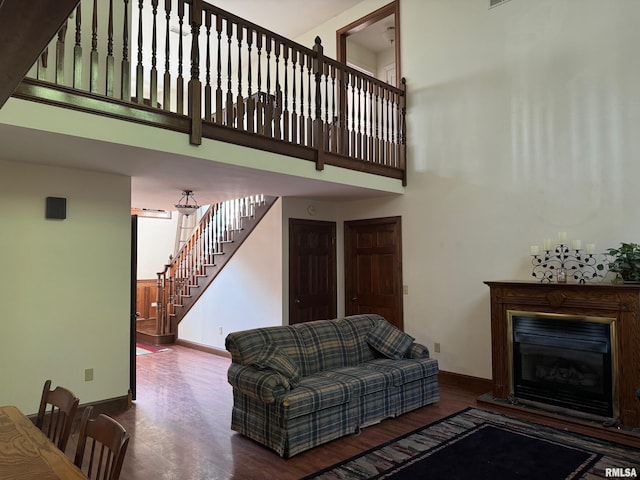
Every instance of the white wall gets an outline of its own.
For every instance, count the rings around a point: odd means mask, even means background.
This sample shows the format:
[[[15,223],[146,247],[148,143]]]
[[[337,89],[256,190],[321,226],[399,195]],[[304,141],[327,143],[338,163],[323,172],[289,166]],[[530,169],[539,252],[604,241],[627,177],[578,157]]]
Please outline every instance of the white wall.
[[[83,403],[126,396],[129,386],[130,181],[128,177],[70,169],[0,161],[0,250],[3,254],[3,274],[0,278],[0,301],[2,305],[0,345],[0,404],[15,404],[27,415],[37,411],[44,381],[51,378],[53,385],[63,385],[75,392]],[[67,218],[63,220],[45,220],[45,199],[50,196],[67,198]],[[84,382],[84,374],[87,368],[94,368],[94,381]]]
[[[282,325],[283,274],[282,269],[283,256],[280,246],[282,242],[282,203],[278,200],[271,208],[196,303],[179,324],[178,335],[180,339],[224,350],[224,341],[229,332],[259,327]]]
[[[138,217],[138,239],[137,262],[137,280],[149,280],[156,279],[158,274],[169,261],[169,256],[173,253],[175,241],[178,213],[173,211],[171,219],[165,219]]]
[[[640,63],[637,59],[640,31],[634,23],[640,16],[640,2],[629,0],[606,2],[596,0],[513,0],[489,11],[486,0],[401,0],[400,11],[402,75],[407,78],[408,160],[409,171],[407,193],[401,197],[340,204],[341,220],[399,215],[403,216],[403,281],[410,289],[404,300],[406,331],[429,346],[440,341],[443,352],[436,355],[443,370],[487,378],[491,378],[489,292],[483,280],[530,279],[530,246],[565,230],[571,238],[597,243],[597,250],[640,239],[640,191],[636,185],[640,170],[637,128],[640,118]],[[320,35],[329,56],[335,31],[386,2],[367,0],[307,35]]]

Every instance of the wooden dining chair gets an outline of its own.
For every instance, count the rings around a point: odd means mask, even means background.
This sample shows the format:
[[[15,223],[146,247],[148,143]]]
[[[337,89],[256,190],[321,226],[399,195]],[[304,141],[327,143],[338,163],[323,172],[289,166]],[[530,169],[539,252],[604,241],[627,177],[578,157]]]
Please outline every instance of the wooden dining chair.
[[[46,380],[43,389],[38,413],[36,419],[36,425],[60,450],[65,451],[71,432],[80,399],[74,395],[74,393],[64,387],[58,386],[53,390],[51,390],[51,380]]]
[[[93,407],[89,406],[84,409],[80,425],[74,463],[86,474],[89,479],[102,480],[118,480],[122,467],[130,436],[122,425],[110,416],[101,414],[92,419]]]

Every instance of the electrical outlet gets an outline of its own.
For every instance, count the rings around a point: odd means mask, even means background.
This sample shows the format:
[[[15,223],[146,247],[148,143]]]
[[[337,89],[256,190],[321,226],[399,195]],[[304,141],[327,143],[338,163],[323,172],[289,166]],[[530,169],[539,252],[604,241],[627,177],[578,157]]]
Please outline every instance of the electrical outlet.
[[[221,325],[219,328],[219,335],[223,335],[223,328]]]
[[[434,345],[434,352],[436,353],[440,353],[441,349],[441,346],[439,342],[435,342]]]
[[[94,377],[94,369],[92,368],[88,368],[90,369],[85,369],[85,381],[93,381]]]

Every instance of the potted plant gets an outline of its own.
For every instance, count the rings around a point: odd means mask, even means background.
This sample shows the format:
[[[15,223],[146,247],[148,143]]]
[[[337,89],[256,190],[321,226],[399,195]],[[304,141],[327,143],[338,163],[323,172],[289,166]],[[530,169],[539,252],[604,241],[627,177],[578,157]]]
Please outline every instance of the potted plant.
[[[625,283],[635,282],[633,283],[640,283],[640,244],[634,243],[626,243],[622,242],[619,248],[607,248],[606,253],[610,258],[607,262],[608,271],[616,273]],[[598,265],[598,270],[603,270],[605,265]]]

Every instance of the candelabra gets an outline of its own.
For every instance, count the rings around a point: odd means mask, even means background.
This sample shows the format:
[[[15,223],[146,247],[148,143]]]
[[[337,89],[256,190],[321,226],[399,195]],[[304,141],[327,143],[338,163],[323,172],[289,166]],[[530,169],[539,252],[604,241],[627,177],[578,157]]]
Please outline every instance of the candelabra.
[[[597,258],[589,248],[585,254],[580,248],[574,248],[570,249],[568,245],[561,243],[556,245],[554,249],[548,248],[544,249],[542,255],[537,253],[537,247],[532,247],[532,276],[542,282],[549,282],[566,283],[569,278],[573,279],[578,283],[585,283],[591,280],[601,277],[597,270]]]

